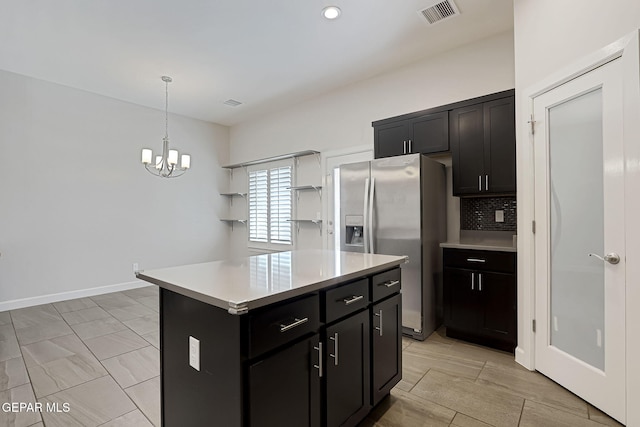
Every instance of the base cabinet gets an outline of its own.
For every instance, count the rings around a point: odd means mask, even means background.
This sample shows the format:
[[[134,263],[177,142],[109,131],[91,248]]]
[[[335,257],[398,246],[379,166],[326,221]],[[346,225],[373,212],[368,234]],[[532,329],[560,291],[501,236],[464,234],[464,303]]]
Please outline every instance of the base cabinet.
[[[372,316],[372,394],[371,398],[373,406],[380,402],[401,379],[402,371],[402,336],[401,332],[402,322],[401,295],[397,294],[374,305],[371,310]]]
[[[313,367],[312,361],[318,358],[318,352],[313,348],[318,348],[319,337],[317,333],[312,337],[300,342],[250,366],[249,371],[249,425],[256,427],[266,427],[292,425],[319,427],[321,409],[320,402],[321,385],[318,369]]]
[[[327,426],[355,426],[367,415],[371,408],[369,396],[370,392],[370,345],[369,341],[370,333],[368,311],[363,311],[326,328],[326,359],[326,406]]]
[[[517,342],[515,253],[444,249],[444,323],[447,329],[447,335],[456,338],[464,339],[508,351],[513,351]]]

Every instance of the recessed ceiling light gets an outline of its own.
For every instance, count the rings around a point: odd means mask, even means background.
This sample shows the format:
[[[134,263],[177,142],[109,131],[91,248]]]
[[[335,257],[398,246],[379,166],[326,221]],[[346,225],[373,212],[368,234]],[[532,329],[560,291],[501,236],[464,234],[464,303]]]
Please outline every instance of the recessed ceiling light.
[[[332,20],[336,19],[340,16],[341,12],[340,8],[336,6],[326,6],[322,11],[322,16],[328,20]]]

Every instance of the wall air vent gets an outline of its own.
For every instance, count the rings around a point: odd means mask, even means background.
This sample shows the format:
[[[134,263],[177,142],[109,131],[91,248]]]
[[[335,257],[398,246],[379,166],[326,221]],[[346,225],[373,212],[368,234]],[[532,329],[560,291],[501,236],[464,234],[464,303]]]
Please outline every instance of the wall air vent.
[[[432,6],[417,12],[426,19],[429,24],[433,24],[456,15],[459,15],[460,13],[458,9],[453,0],[446,0],[439,2]]]
[[[223,102],[224,104],[232,107],[236,107],[242,104],[243,103],[233,99],[229,99]]]

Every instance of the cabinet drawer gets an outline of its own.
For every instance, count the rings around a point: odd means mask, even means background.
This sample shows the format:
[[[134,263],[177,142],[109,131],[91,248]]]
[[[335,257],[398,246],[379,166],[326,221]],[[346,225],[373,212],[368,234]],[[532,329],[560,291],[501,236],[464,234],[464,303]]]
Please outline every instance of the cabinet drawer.
[[[461,249],[443,248],[443,257],[444,267],[449,267],[469,269],[484,271],[492,271],[510,273],[515,273],[516,267],[516,254],[511,252],[486,251]]]
[[[318,329],[320,321],[319,311],[319,296],[315,294],[275,307],[271,307],[267,310],[249,314],[249,357],[252,358]]]
[[[373,276],[372,281],[372,301],[375,302],[400,291],[401,285],[401,272],[400,268],[396,268]]]
[[[325,292],[324,294],[325,310],[325,322],[328,323],[364,308],[368,305],[369,301],[368,279],[363,279],[358,281],[343,285]]]

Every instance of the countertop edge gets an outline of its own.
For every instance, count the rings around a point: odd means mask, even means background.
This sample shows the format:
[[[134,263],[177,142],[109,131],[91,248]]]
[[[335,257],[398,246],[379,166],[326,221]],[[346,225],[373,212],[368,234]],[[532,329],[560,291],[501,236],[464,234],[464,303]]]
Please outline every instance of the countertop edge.
[[[510,252],[517,253],[517,248],[512,246],[484,243],[486,244],[478,243],[470,243],[448,242],[443,243],[439,243],[441,248],[465,249],[476,250],[482,250],[504,252]]]
[[[230,314],[237,315],[245,314],[252,310],[299,296],[326,288],[361,277],[385,271],[408,262],[408,258],[405,255],[403,258],[387,262],[355,272],[309,284],[307,285],[249,301],[229,301],[207,295],[161,280],[145,275],[143,270],[136,273],[136,277],[141,280],[154,284],[162,288],[216,307],[227,310]]]

